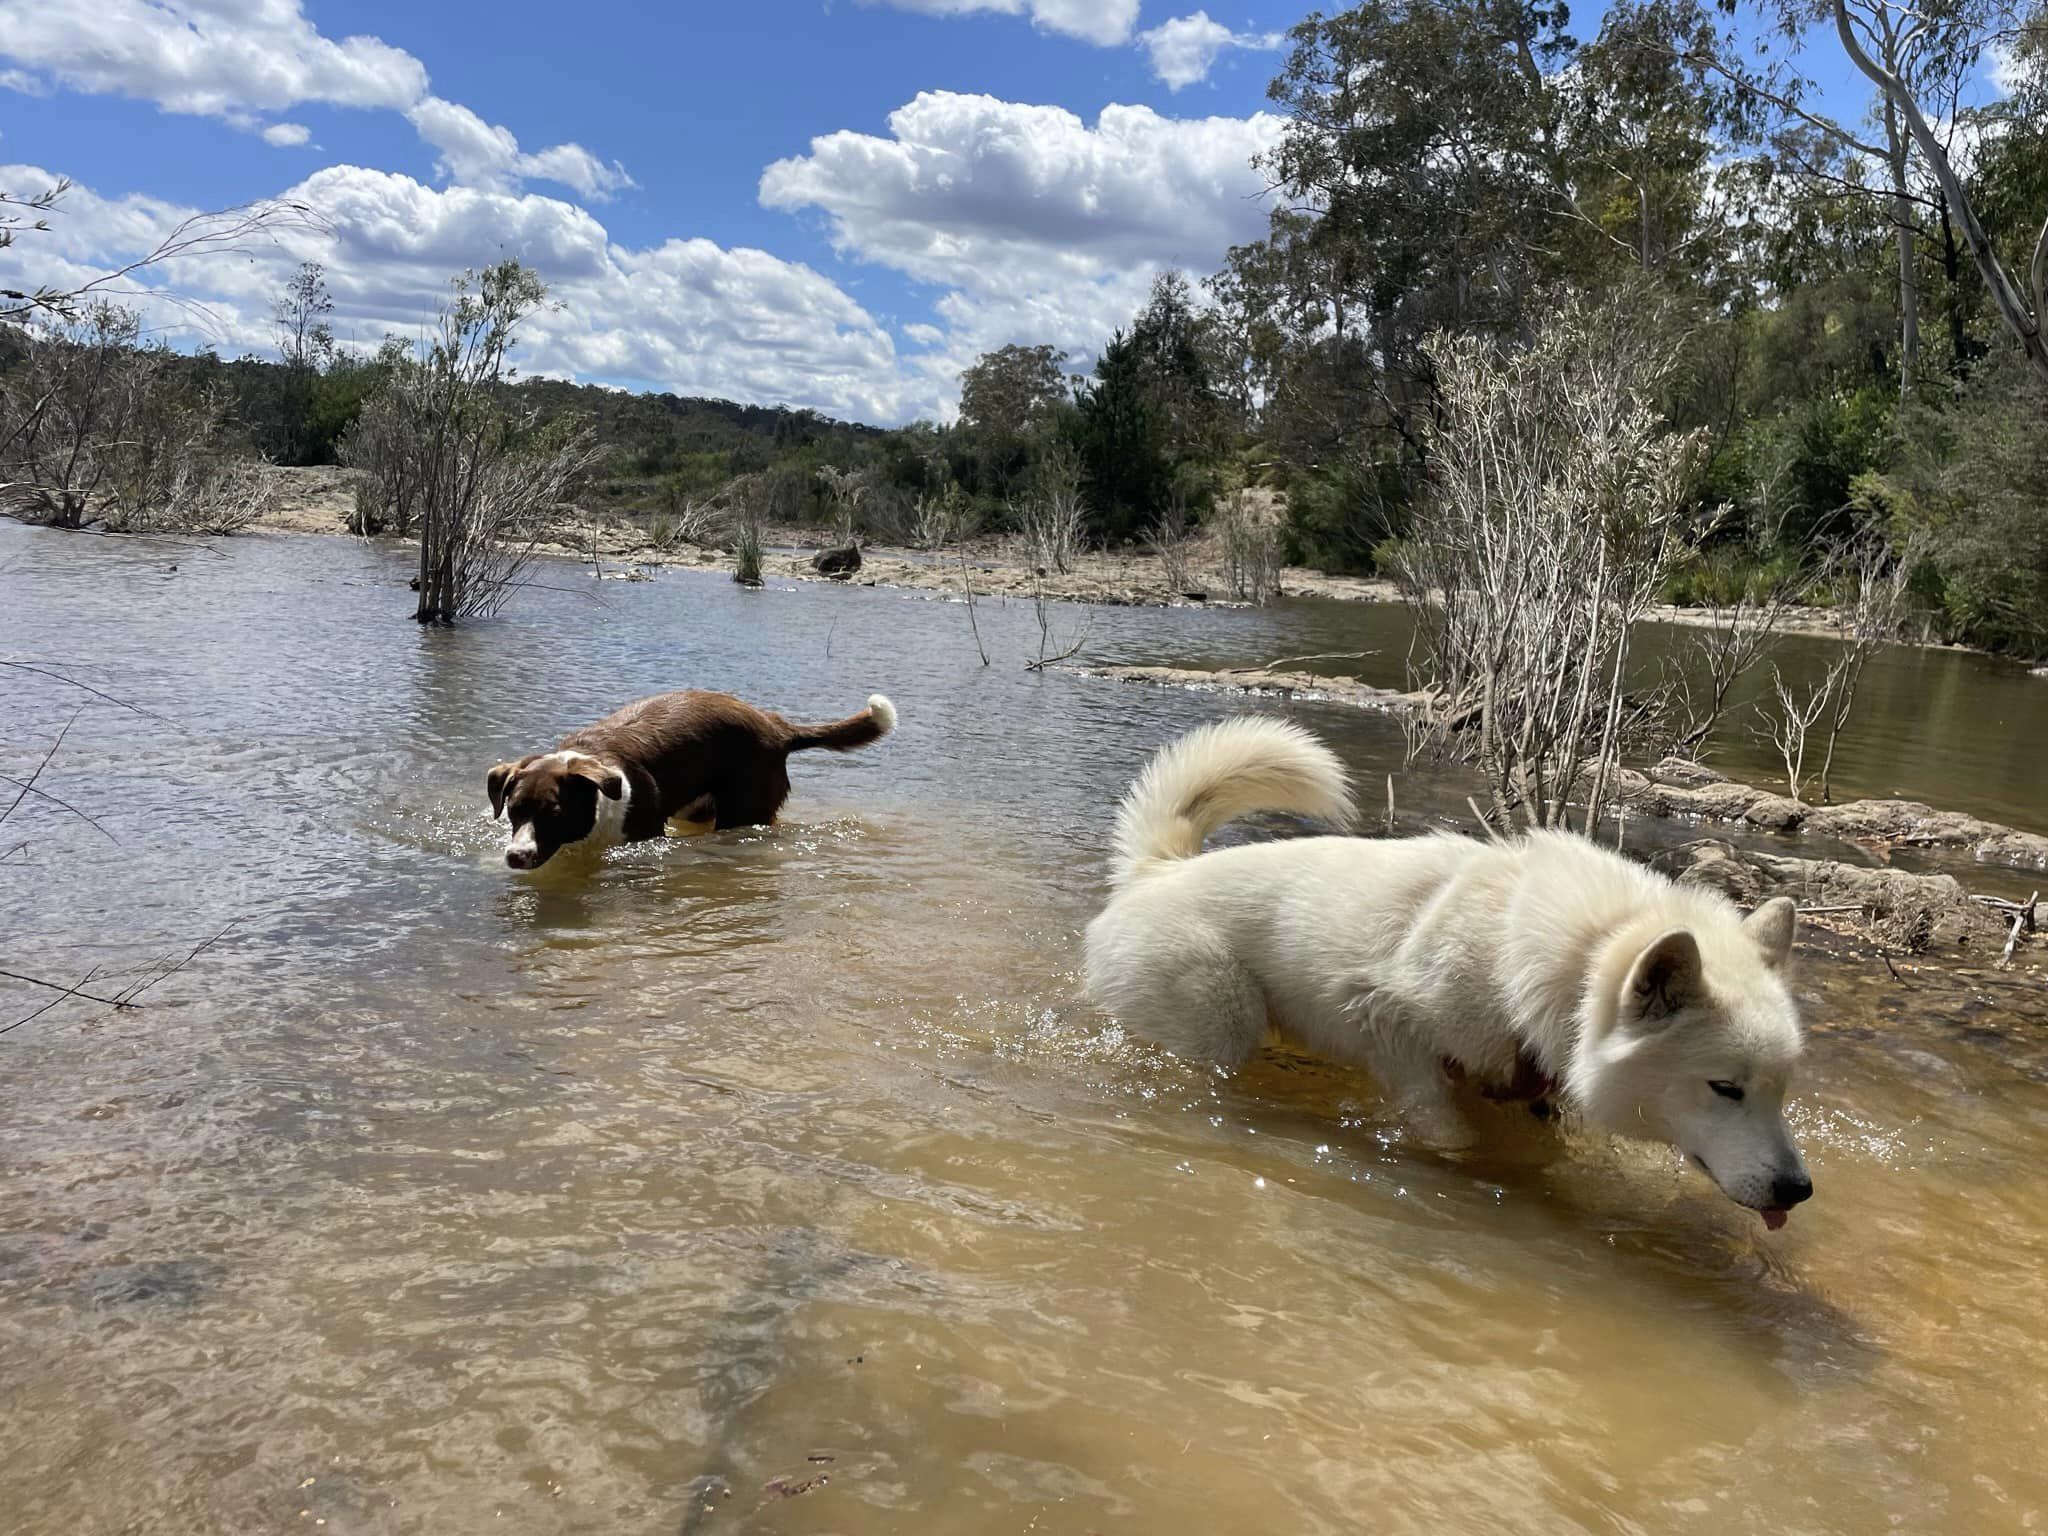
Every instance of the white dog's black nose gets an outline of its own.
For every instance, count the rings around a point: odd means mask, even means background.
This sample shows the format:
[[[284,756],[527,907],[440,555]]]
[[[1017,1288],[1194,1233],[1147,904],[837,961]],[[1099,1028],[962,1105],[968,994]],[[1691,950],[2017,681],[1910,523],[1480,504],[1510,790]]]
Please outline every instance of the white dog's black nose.
[[[1781,1174],[1774,1177],[1772,1187],[1772,1204],[1781,1209],[1788,1208],[1807,1200],[1812,1196],[1813,1188],[1810,1177],[1803,1170],[1792,1174]]]

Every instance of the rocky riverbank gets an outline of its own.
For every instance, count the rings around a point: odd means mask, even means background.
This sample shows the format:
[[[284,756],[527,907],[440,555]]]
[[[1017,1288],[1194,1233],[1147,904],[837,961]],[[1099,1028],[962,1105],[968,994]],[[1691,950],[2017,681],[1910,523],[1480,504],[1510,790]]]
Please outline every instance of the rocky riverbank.
[[[827,545],[821,531],[811,526],[765,529],[764,574],[782,580],[825,581],[955,595],[1153,606],[1227,606],[1233,602],[1218,538],[1199,534],[1188,541],[1186,580],[1181,580],[1150,550],[1086,551],[1073,556],[1066,571],[1036,565],[1015,536],[982,536],[935,551],[882,544],[862,544],[859,569],[845,575],[830,576],[814,568],[814,556]],[[733,557],[723,544],[658,543],[638,523],[570,508],[551,524],[536,547],[542,553],[592,562],[602,574],[623,576],[638,568],[729,568]],[[353,505],[353,476],[334,467],[275,468],[276,496],[255,527],[279,532],[345,534]],[[1389,581],[1328,575],[1298,566],[1280,569],[1273,595],[1367,602],[1398,601],[1399,593]]]

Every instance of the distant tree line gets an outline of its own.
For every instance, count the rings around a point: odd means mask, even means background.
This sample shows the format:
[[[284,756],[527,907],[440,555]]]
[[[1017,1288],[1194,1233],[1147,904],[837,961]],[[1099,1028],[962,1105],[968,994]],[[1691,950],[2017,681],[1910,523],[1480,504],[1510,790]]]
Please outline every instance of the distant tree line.
[[[981,358],[965,376],[959,427],[939,437],[946,474],[990,517],[1026,500],[1055,445],[1080,455],[1089,536],[1116,541],[1202,515],[1239,484],[1265,484],[1285,494],[1289,556],[1330,571],[1391,570],[1433,479],[1430,443],[1445,421],[1434,338],[1471,336],[1508,350],[1530,345],[1546,318],[1582,300],[1633,309],[1675,361],[1658,402],[1670,431],[1706,434],[1688,491],[1694,523],[1712,531],[1667,579],[1665,598],[1709,604],[1759,594],[1872,539],[1925,552],[1913,576],[1918,600],[1954,638],[2038,654],[2048,639],[2048,9],[1983,0],[1772,0],[1764,49],[1736,48],[1714,8],[1687,0],[1626,0],[1609,8],[1593,41],[1573,41],[1559,9],[1517,0],[1376,1],[1300,22],[1270,93],[1288,125],[1261,166],[1276,190],[1267,236],[1233,250],[1199,295],[1170,273],[1078,381],[1049,347],[1010,346]],[[1814,23],[1875,86],[1868,124],[1822,114],[1792,38]],[[2009,93],[1986,104],[1972,94],[1996,58]]]

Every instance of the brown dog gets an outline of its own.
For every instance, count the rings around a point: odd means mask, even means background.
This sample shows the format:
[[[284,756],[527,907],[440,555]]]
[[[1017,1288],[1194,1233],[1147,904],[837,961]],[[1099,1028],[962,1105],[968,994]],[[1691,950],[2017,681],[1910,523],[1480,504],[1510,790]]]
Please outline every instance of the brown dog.
[[[536,870],[566,846],[598,852],[615,844],[658,838],[671,821],[711,824],[720,829],[773,823],[791,788],[786,769],[788,754],[817,747],[843,751],[871,744],[894,729],[897,711],[885,696],[871,695],[863,712],[821,727],[796,725],[723,693],[681,690],[641,700],[563,739],[556,750],[493,766],[486,779],[494,817],[508,813],[513,834],[504,857],[512,869]]]

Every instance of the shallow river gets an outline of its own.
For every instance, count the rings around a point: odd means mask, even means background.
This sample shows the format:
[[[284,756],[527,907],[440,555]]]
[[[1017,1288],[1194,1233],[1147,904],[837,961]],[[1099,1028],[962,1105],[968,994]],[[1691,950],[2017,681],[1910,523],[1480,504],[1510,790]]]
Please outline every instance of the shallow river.
[[[857,588],[742,592],[712,575],[605,584],[549,566],[506,620],[445,634],[414,629],[403,557],[335,540],[252,538],[206,553],[0,527],[0,657],[69,672],[127,709],[26,671],[0,669],[0,771],[24,779],[70,720],[39,784],[99,824],[32,797],[0,829],[0,968],[117,991],[215,941],[119,1015],[72,999],[0,1037],[0,1532],[665,1532],[1983,1532],[2048,1527],[2048,1001],[1884,966],[1817,936],[1801,949],[1813,1036],[1794,1111],[1818,1192],[1776,1236],[1658,1152],[1567,1140],[1502,1109],[1479,1155],[1451,1162],[1410,1153],[1363,1080],[1278,1054],[1227,1080],[1157,1057],[1077,1002],[1078,932],[1097,905],[1110,804],[1148,751],[1231,701],[1022,670],[1040,640],[1030,608],[981,605],[982,667],[961,605]],[[481,773],[644,691],[720,686],[801,717],[831,718],[886,690],[904,723],[865,753],[803,756],[781,828],[622,851],[583,880],[508,875]],[[2040,685],[1975,658],[1901,653],[1878,665],[1872,722],[1838,777],[2040,826]],[[1399,643],[1384,611],[1291,605],[1260,614],[1057,610],[1054,636],[1106,659],[1234,663]],[[1401,764],[1399,729],[1373,716],[1301,706],[1373,786]],[[1463,788],[1401,774],[1403,823],[1456,808]],[[0,979],[0,1029],[53,998]]]

